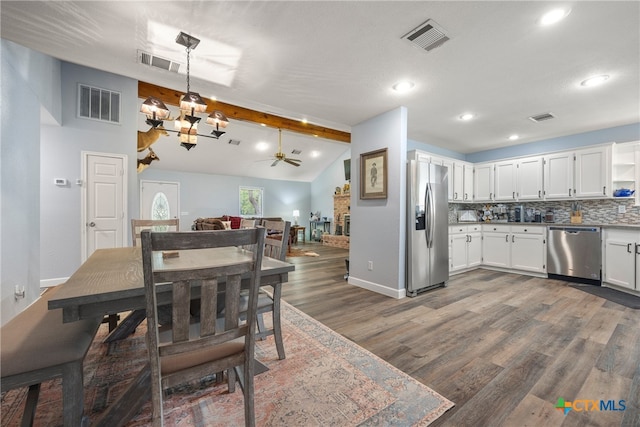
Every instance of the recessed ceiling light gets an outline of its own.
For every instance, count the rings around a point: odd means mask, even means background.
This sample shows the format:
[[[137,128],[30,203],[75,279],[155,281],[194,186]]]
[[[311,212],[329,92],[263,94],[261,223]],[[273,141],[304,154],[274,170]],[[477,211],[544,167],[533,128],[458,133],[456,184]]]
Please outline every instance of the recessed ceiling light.
[[[599,76],[594,76],[589,78],[585,80],[580,83],[582,86],[589,87],[600,85],[610,78],[609,77],[608,75],[597,75]]]
[[[260,142],[256,144],[256,149],[259,151],[265,151],[268,149],[269,145],[268,143],[264,142]]]
[[[459,116],[460,121],[461,120],[466,121],[473,119],[475,116],[474,114],[470,113],[465,113]]]
[[[508,138],[509,140],[514,141],[520,138],[519,137],[519,136],[515,134],[508,136]]]
[[[415,85],[413,82],[409,81],[402,81],[393,85],[392,87],[395,91],[399,93],[403,93],[408,91],[412,89]]]
[[[320,156],[320,153],[321,152],[313,150],[315,151],[311,151],[310,156],[314,158]]]
[[[304,124],[307,124],[308,122],[309,121],[305,118],[304,118],[300,121]]]
[[[548,12],[543,15],[540,19],[540,25],[546,26],[554,24],[560,21],[566,17],[571,12],[571,8],[564,9],[558,8],[560,9],[555,9]]]

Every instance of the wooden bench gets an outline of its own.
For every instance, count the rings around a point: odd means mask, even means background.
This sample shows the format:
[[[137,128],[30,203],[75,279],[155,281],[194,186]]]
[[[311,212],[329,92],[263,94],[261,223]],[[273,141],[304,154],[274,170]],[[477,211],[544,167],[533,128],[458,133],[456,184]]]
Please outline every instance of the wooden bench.
[[[32,426],[41,383],[62,376],[63,419],[64,426],[77,427],[82,425],[84,406],[83,383],[83,360],[102,320],[98,318],[66,323],[62,322],[62,309],[48,310],[48,301],[58,290],[54,287],[45,291],[41,297],[2,327],[0,328],[1,392],[20,387],[29,387],[28,395],[22,422],[22,426]]]

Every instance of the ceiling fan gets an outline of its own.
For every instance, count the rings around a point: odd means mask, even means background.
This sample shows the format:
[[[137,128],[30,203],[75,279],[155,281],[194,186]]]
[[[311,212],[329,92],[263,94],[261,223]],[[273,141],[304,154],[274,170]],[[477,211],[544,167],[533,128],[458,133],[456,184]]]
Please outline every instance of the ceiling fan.
[[[288,158],[286,156],[282,151],[281,136],[282,138],[282,130],[278,128],[279,132],[279,139],[278,152],[274,153],[275,161],[271,165],[272,167],[277,165],[281,160],[289,164],[295,166],[299,168],[301,160]]]

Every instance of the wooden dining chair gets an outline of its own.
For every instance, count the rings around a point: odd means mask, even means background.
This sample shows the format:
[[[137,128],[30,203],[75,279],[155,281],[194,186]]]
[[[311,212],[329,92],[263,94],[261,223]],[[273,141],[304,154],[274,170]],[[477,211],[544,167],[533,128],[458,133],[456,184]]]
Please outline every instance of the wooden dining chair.
[[[262,291],[259,293],[258,306],[258,317],[257,315],[258,329],[257,338],[262,339],[273,334],[279,359],[285,359],[286,356],[282,337],[281,318],[280,312],[281,302],[282,284],[278,283],[272,286],[272,296]],[[288,247],[290,229],[291,225],[290,221],[281,221],[263,220],[262,225],[266,231],[264,255],[278,260],[285,261]],[[273,329],[266,329],[263,318],[263,313],[272,312]]]
[[[140,234],[143,229],[150,229],[153,231],[179,231],[179,218],[174,218],[172,219],[161,220],[139,219],[131,219],[132,246],[138,246],[140,241]]]
[[[242,218],[240,222],[240,227],[238,227],[242,229],[247,228],[254,228],[256,225],[256,220],[252,219],[246,219]]]
[[[109,322],[109,331],[113,333],[106,338],[105,342],[109,343],[118,341],[125,338],[135,331],[136,327],[145,319],[145,313],[143,309],[131,311],[122,321],[116,329],[119,314],[110,314],[105,317],[105,322]],[[153,231],[179,231],[179,219],[174,218],[165,220],[135,219],[131,219],[131,228],[132,246],[139,246],[140,242],[141,231],[145,229],[150,229]],[[170,310],[170,306],[164,309],[165,313],[162,317],[166,318],[168,323],[168,314]]]
[[[258,227],[253,229],[206,231],[194,233],[176,232],[156,233],[144,230],[141,237],[147,320],[147,341],[150,363],[152,391],[153,426],[162,426],[164,417],[162,409],[164,389],[195,380],[199,380],[208,375],[227,371],[229,393],[235,391],[235,367],[242,367],[245,416],[245,426],[255,425],[253,378],[257,303],[264,242],[264,228]],[[158,297],[156,291],[158,284],[172,287],[172,329],[160,333],[157,320]],[[236,247],[248,244],[254,245],[255,250],[245,257],[214,257],[194,250],[225,247]],[[192,324],[189,313],[192,289],[199,285],[202,309],[199,323]],[[241,324],[239,308],[242,275],[249,276],[246,322]],[[225,313],[224,322],[217,322],[217,298],[224,298]],[[163,253],[172,253],[172,257],[164,259]],[[174,251],[179,251],[176,258]]]

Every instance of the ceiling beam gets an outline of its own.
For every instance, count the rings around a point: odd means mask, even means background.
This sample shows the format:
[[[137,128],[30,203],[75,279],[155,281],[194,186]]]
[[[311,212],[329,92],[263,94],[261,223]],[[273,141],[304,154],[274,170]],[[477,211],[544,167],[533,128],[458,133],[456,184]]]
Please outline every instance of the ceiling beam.
[[[261,124],[272,127],[331,140],[350,143],[350,133],[328,128],[278,116],[225,103],[208,99],[204,99],[207,104],[207,114],[214,110],[220,110],[230,119],[245,121]],[[178,106],[180,98],[184,92],[179,91],[151,84],[146,82],[138,81],[138,97],[145,99],[151,95],[161,100],[168,105]]]

